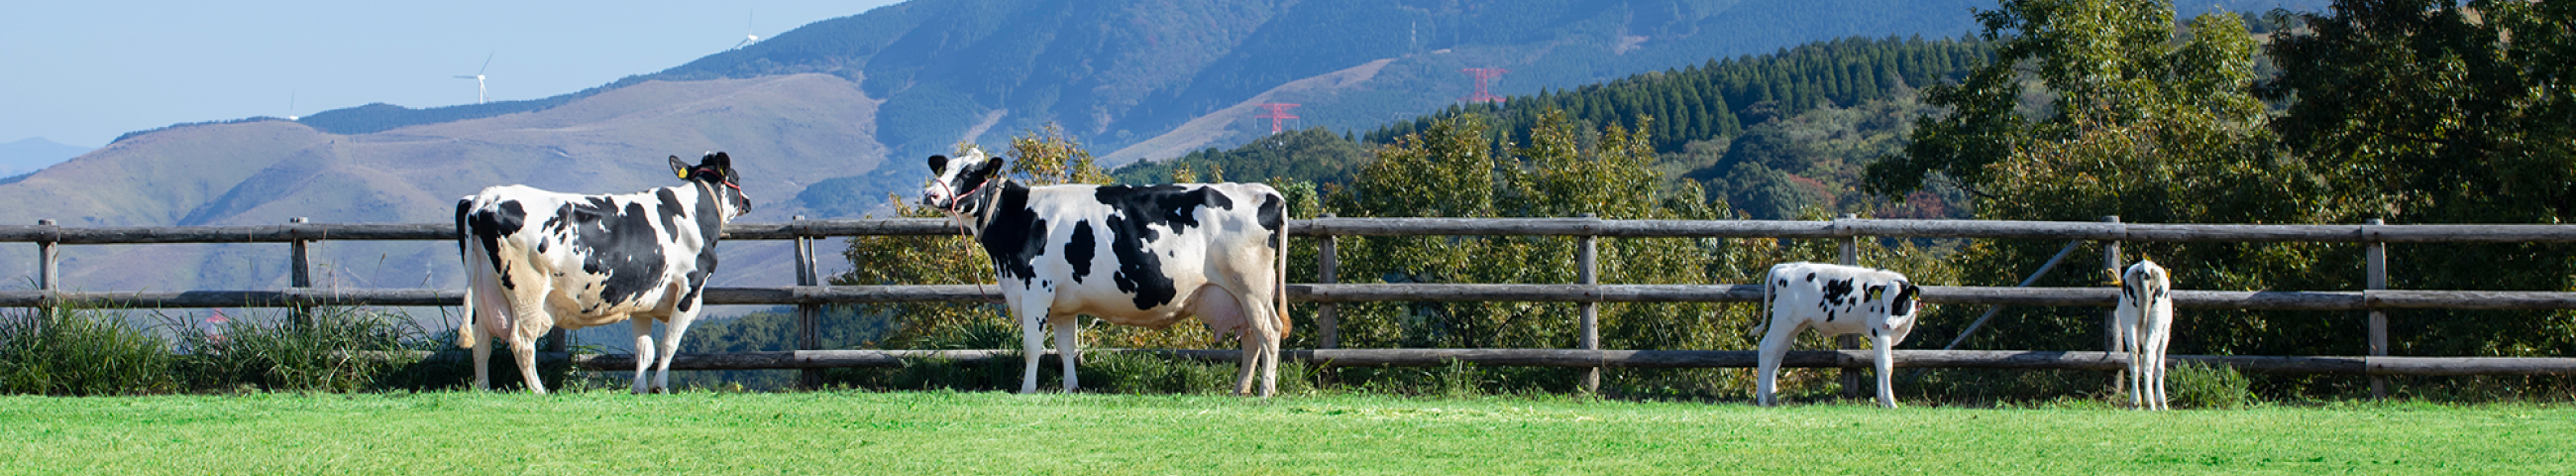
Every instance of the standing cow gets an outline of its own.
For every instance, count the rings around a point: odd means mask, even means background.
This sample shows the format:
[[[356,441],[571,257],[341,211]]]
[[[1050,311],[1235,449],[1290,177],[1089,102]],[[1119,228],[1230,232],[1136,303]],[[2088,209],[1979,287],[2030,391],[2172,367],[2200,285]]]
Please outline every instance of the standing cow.
[[[956,159],[935,155],[927,159],[935,178],[924,188],[921,204],[946,210],[984,249],[995,264],[1006,305],[1023,330],[1026,363],[1021,393],[1035,392],[1045,325],[1053,325],[1067,392],[1077,389],[1077,314],[1088,314],[1115,324],[1161,328],[1193,315],[1220,334],[1235,333],[1243,346],[1236,394],[1253,393],[1253,371],[1260,369],[1259,396],[1275,393],[1278,345],[1289,328],[1284,299],[1285,226],[1283,197],[1269,185],[1236,183],[1139,186],[1058,185],[1029,188],[1004,176],[1004,160],[974,149]]]
[[[549,192],[520,185],[491,187],[458,202],[457,217],[468,282],[458,344],[472,349],[477,391],[490,388],[486,368],[491,350],[478,338],[488,335],[506,339],[528,388],[535,393],[546,393],[534,367],[535,340],[555,327],[574,329],[632,320],[637,364],[633,392],[668,391],[668,366],[688,325],[702,312],[701,290],[717,263],[715,246],[723,225],[752,208],[726,153],[716,152],[692,165],[670,156],[671,169],[688,184],[620,195],[581,195]],[[649,336],[653,320],[668,322],[661,348]],[[658,350],[660,367],[649,385],[644,373],[655,365]]]
[[[1891,347],[1903,341],[1913,328],[1917,312],[1919,287],[1909,283],[1903,275],[1889,270],[1825,264],[1799,262],[1774,265],[1765,278],[1764,300],[1768,320],[1754,329],[1763,336],[1758,347],[1757,405],[1776,405],[1775,386],[1781,364],[1800,332],[1812,328],[1825,335],[1866,334],[1875,351],[1878,402],[1884,407],[1896,407],[1891,384],[1893,365]]]
[[[2149,260],[2142,260],[2116,276],[2112,283],[2121,290],[2115,313],[2115,330],[2118,341],[2127,355],[2129,377],[2126,381],[2134,409],[2167,410],[2167,396],[2165,390],[2165,360],[2173,316],[2173,303],[2170,295],[2171,285],[2167,270]]]

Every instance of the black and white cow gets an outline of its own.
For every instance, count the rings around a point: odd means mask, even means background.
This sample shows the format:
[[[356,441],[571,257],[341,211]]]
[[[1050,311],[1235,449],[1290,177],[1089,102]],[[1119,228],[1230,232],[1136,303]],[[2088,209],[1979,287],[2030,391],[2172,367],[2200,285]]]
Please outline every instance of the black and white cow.
[[[2165,357],[2170,338],[2170,329],[2174,316],[2170,279],[2167,270],[2149,260],[2142,260],[2115,277],[2113,282],[2121,291],[2115,311],[2115,332],[2124,352],[2128,355],[2129,377],[2126,382],[2134,408],[2153,410],[2167,410],[2167,397],[2165,391]]]
[[[1026,365],[1021,393],[1035,392],[1044,325],[1053,325],[1067,392],[1079,388],[1075,371],[1078,354],[1076,315],[1087,314],[1115,324],[1161,328],[1193,315],[1220,334],[1238,334],[1243,351],[1236,393],[1252,393],[1254,368],[1260,368],[1259,396],[1274,394],[1279,340],[1289,329],[1284,300],[1285,206],[1281,194],[1267,185],[1230,183],[1139,186],[1062,185],[1031,187],[1007,179],[1003,159],[972,150],[957,159],[934,155],[927,159],[935,178],[923,191],[921,204],[946,210],[983,247],[995,264],[1006,305],[1023,330]]]
[[[494,335],[509,344],[528,389],[537,394],[546,392],[534,369],[535,340],[555,327],[574,329],[632,320],[638,366],[632,389],[637,393],[668,389],[668,365],[687,327],[702,311],[701,290],[717,263],[715,247],[722,225],[752,208],[726,153],[710,153],[694,166],[670,156],[670,167],[688,184],[619,195],[581,195],[550,192],[520,185],[490,187],[457,203],[459,238],[468,277],[465,312],[457,344],[472,349],[476,390],[488,389],[487,364],[491,350],[479,338]],[[669,323],[660,348],[649,335],[653,320]],[[658,350],[660,367],[649,385],[644,372],[655,365]]]
[[[1893,369],[1892,346],[1903,341],[1913,328],[1917,312],[1919,289],[1901,274],[1888,270],[1818,263],[1799,262],[1774,265],[1767,274],[1764,301],[1768,310],[1767,322],[1756,327],[1755,332],[1764,335],[1758,346],[1757,405],[1776,405],[1775,386],[1781,363],[1800,332],[1811,328],[1825,335],[1866,334],[1875,351],[1878,402],[1884,407],[1896,407],[1890,379]]]

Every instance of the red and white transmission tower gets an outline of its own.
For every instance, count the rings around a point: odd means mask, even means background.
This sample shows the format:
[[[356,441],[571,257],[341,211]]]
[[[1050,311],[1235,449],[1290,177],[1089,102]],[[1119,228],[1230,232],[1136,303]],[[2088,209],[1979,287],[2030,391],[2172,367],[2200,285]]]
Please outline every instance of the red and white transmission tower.
[[[1508,71],[1500,68],[1466,68],[1461,70],[1474,76],[1476,81],[1475,94],[1460,99],[1467,102],[1502,102],[1505,98],[1488,92],[1489,80]]]
[[[1287,109],[1300,106],[1300,104],[1288,103],[1262,103],[1257,105],[1269,111],[1255,117],[1271,119],[1271,134],[1281,133],[1281,119],[1296,119],[1300,117],[1286,113]]]

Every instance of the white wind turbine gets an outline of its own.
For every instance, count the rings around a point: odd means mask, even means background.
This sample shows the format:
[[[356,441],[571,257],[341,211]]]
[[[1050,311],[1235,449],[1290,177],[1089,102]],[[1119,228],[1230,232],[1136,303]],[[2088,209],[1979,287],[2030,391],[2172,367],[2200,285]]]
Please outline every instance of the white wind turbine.
[[[488,77],[483,73],[488,69],[489,63],[492,58],[492,54],[487,54],[487,60],[475,75],[458,75],[453,77],[459,79],[472,79],[477,81],[478,89],[478,104],[488,103],[488,95],[484,80]]]
[[[751,43],[757,42],[760,38],[757,34],[752,34],[752,14],[747,13],[746,20],[746,38],[731,48],[738,49]]]

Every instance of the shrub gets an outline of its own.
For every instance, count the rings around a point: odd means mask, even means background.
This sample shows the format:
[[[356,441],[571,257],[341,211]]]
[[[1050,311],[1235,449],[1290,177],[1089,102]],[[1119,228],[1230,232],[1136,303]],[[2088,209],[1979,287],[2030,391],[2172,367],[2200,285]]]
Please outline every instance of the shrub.
[[[0,314],[0,392],[54,395],[122,395],[168,392],[178,387],[172,376],[173,356],[166,342],[122,320],[118,314],[86,309],[52,309]]]
[[[2240,408],[2253,402],[2250,389],[2250,380],[2232,368],[2224,365],[2209,365],[2193,362],[2183,362],[2169,369],[2167,375],[2167,390],[2171,405],[2184,408],[2229,409]]]
[[[250,387],[272,390],[348,392],[372,388],[385,377],[420,361],[403,350],[427,349],[439,343],[425,330],[403,314],[371,309],[341,307],[309,309],[309,324],[300,324],[284,316],[236,318],[214,326],[212,331],[194,325],[172,326],[181,344],[194,352],[180,364],[192,387],[203,389],[230,389]]]

